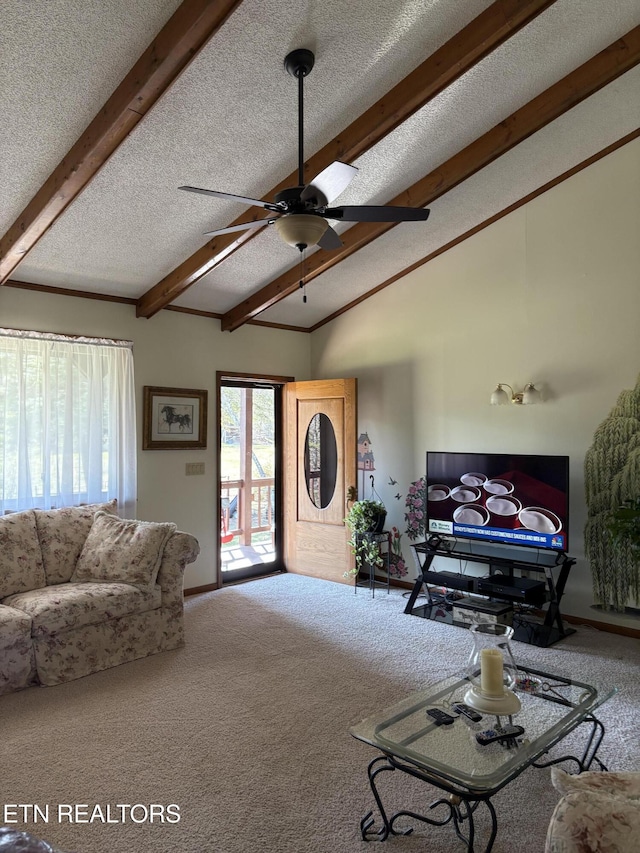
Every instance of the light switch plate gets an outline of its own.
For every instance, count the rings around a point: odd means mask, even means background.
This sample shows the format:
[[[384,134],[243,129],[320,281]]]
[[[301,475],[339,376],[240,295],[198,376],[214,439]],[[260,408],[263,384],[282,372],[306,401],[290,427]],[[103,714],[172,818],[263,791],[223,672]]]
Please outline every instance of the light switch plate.
[[[205,471],[205,462],[195,462],[193,463],[186,463],[185,468],[185,473],[187,476],[194,475],[204,475]]]

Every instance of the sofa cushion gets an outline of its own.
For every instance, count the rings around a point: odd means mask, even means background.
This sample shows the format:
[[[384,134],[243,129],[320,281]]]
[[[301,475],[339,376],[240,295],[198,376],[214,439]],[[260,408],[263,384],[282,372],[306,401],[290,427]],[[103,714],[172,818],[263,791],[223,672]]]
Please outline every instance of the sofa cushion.
[[[0,600],[14,593],[44,587],[46,582],[39,540],[37,534],[34,510],[27,510],[10,514],[0,517]]]
[[[563,795],[575,792],[591,791],[640,801],[640,773],[632,771],[617,771],[603,773],[599,771],[589,771],[578,774],[571,774],[558,767],[552,767],[551,772],[552,785]]]
[[[564,796],[557,805],[550,820],[545,847],[545,853],[636,853],[638,846],[637,840],[640,833],[640,811],[636,801],[607,794],[593,790],[572,791]]]
[[[162,593],[159,585],[144,591],[126,583],[65,583],[10,596],[4,603],[23,612],[32,620],[32,636],[53,635],[76,628],[95,624],[128,615],[156,609],[161,606]]]
[[[31,632],[31,619],[28,614],[8,606],[0,605],[0,695],[29,686],[35,679],[35,668]]]
[[[68,582],[74,572],[76,564],[92,525],[95,512],[101,510],[115,515],[117,504],[115,499],[109,502],[44,510],[35,510],[36,525],[42,553],[47,585]]]
[[[118,582],[132,584],[141,588],[151,588],[155,585],[165,545],[170,536],[177,531],[177,526],[172,522],[160,523],[120,519],[100,510],[95,514],[93,523],[84,545],[71,580],[75,582]]]

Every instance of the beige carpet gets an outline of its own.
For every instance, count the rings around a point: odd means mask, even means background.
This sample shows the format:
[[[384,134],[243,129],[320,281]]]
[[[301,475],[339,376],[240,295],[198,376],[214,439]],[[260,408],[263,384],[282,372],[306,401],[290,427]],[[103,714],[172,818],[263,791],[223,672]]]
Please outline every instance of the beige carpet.
[[[360,840],[359,820],[373,805],[365,770],[375,751],[349,736],[349,726],[413,690],[463,668],[471,646],[468,631],[403,615],[404,600],[397,590],[371,598],[366,591],[289,574],[187,599],[187,648],[162,654],[53,688],[36,688],[0,698],[1,804],[49,805],[49,824],[28,822],[19,825],[74,853],[258,853],[349,853],[377,848]],[[525,661],[572,673],[586,681],[599,678],[617,685],[621,692],[598,712],[608,729],[600,754],[611,769],[639,769],[640,643],[581,627],[576,634],[547,650],[515,642],[516,655]],[[546,827],[557,798],[546,771],[531,768],[494,798],[500,826],[494,852],[543,851]],[[180,823],[132,822],[73,824],[56,822],[58,805],[100,805],[106,818],[106,805],[180,806]],[[412,836],[389,839],[381,851],[446,853],[464,849],[449,827],[438,829],[419,825]],[[424,810],[435,791],[401,773],[385,773],[384,791],[391,810],[405,806]],[[141,807],[133,815],[145,818]]]

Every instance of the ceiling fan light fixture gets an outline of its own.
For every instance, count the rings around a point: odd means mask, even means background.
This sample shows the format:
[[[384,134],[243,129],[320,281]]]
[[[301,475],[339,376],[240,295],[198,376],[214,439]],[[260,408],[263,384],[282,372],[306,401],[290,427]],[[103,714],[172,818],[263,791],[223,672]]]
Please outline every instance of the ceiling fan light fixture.
[[[316,245],[325,233],[330,224],[324,218],[311,214],[286,214],[275,221],[275,227],[281,239],[290,246],[301,248]]]

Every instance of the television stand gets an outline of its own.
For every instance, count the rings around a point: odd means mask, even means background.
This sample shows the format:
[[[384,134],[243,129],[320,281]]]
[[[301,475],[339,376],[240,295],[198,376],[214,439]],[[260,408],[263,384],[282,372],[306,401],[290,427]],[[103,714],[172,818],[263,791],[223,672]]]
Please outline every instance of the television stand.
[[[512,546],[501,544],[459,543],[456,539],[432,535],[427,541],[412,545],[419,573],[404,611],[407,614],[445,621],[461,626],[468,626],[468,622],[453,618],[455,600],[444,605],[434,602],[428,586],[442,586],[464,596],[466,601],[476,601],[478,613],[485,612],[484,620],[493,607],[496,602],[508,602],[528,608],[528,612],[516,612],[513,617],[514,639],[546,648],[576,631],[564,625],[560,609],[560,604],[571,568],[576,561],[563,552],[535,551],[531,559],[517,556]],[[435,571],[430,567],[436,557],[490,566],[489,576],[479,577],[468,575],[461,571],[445,572]],[[424,585],[427,589],[428,604],[415,606]],[[532,609],[541,609],[543,605],[549,605],[542,615],[533,615]]]

